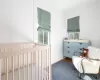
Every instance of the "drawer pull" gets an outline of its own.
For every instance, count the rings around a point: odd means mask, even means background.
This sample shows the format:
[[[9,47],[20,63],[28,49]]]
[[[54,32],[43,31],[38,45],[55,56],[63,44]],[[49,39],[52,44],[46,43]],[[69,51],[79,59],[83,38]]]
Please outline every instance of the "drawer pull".
[[[81,47],[80,50],[82,50]]]
[[[79,44],[82,45],[82,43]]]
[[[67,42],[68,44],[70,43],[68,42]]]
[[[70,52],[69,50],[68,53]]]

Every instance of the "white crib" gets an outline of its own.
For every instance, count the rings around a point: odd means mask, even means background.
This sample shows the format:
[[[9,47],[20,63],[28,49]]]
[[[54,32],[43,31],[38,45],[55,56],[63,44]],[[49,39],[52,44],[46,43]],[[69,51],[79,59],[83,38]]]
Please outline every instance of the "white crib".
[[[45,45],[33,43],[10,43],[12,44],[8,43],[10,44],[0,44],[0,80],[52,80],[51,77],[51,53],[50,49],[51,49],[50,45]]]

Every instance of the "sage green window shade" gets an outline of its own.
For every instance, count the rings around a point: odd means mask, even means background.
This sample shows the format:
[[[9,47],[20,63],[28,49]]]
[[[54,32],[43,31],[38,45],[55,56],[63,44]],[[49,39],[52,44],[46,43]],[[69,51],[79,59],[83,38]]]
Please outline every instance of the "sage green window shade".
[[[79,23],[79,16],[76,17],[72,18],[71,18],[67,20],[68,24],[67,22],[68,26],[68,30],[67,28],[68,32],[80,32]]]
[[[38,21],[39,27],[38,25],[38,30],[45,30],[50,31],[51,26],[50,25],[51,16],[50,12],[44,10],[39,8],[37,8],[38,14]]]

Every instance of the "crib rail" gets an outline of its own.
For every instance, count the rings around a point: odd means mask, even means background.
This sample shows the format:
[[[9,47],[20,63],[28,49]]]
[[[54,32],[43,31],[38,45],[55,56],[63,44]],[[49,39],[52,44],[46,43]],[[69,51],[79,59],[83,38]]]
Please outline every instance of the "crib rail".
[[[33,43],[14,43],[10,44],[0,44],[0,80],[51,80],[51,58],[50,45],[45,45]]]

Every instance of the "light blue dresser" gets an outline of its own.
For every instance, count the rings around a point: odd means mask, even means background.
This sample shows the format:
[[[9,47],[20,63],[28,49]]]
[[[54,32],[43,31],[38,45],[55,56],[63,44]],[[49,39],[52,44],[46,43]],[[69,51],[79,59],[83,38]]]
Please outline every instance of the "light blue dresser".
[[[75,56],[80,56],[82,52],[82,48],[87,48],[90,44],[91,43],[87,40],[64,40],[63,45],[63,56],[66,57],[72,58],[72,56],[77,55]]]

